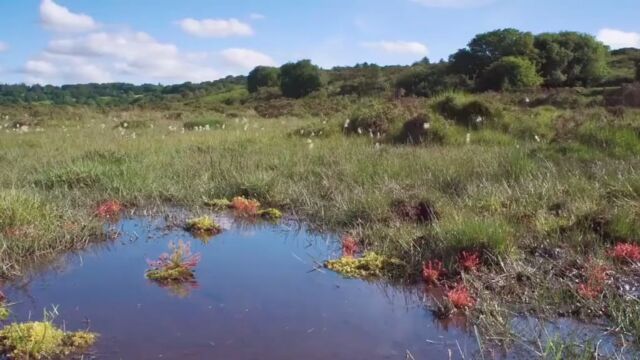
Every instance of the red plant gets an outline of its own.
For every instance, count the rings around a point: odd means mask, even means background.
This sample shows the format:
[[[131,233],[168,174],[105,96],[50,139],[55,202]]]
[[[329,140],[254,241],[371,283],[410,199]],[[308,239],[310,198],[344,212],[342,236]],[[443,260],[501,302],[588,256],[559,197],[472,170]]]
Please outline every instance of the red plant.
[[[351,236],[349,235],[345,235],[342,239],[342,251],[343,257],[354,257],[358,251],[359,247],[356,240]]]
[[[103,202],[99,205],[96,211],[96,215],[102,218],[112,218],[117,217],[124,207],[119,201],[115,200],[111,200]]]
[[[172,253],[165,253],[161,254],[158,260],[147,260],[149,267],[147,274],[148,279],[157,280],[162,282],[181,281],[187,281],[192,280],[194,276],[193,271],[199,262],[201,258],[200,254],[192,254],[190,244],[180,240],[176,245],[172,242],[168,245]]]
[[[234,197],[231,202],[231,206],[238,214],[246,216],[253,216],[257,215],[260,205],[260,203],[256,200],[251,199],[247,199],[243,197]]]
[[[455,288],[447,292],[446,295],[449,300],[456,309],[463,310],[471,308],[475,305],[475,301],[464,284],[458,284]]]
[[[617,243],[611,251],[611,255],[615,260],[627,262],[640,262],[640,246],[636,244],[624,243]]]
[[[443,267],[442,262],[438,260],[430,261],[423,263],[422,272],[422,278],[426,283],[435,285],[438,284],[438,281],[443,272]]]
[[[608,269],[602,265],[586,265],[587,269],[586,282],[580,283],[577,288],[578,294],[587,299],[595,299],[603,293],[606,280],[607,280],[607,273]]]
[[[477,270],[481,263],[480,258],[480,254],[476,251],[472,251],[468,252],[466,251],[462,251],[459,257],[459,263],[461,267],[464,271],[473,272]]]

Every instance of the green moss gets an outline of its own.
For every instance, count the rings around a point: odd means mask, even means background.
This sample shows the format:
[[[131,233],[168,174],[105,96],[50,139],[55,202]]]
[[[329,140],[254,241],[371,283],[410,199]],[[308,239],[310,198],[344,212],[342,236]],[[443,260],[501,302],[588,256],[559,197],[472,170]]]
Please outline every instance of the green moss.
[[[183,282],[193,280],[195,277],[193,270],[187,267],[177,266],[168,267],[159,269],[155,269],[147,271],[146,276],[148,279],[162,283],[179,282]]]
[[[225,209],[230,207],[231,203],[230,201],[225,198],[221,198],[223,199],[217,199],[209,200],[205,201],[205,205],[214,209]]]
[[[262,217],[263,218],[271,220],[277,220],[282,218],[283,214],[278,209],[272,208],[267,209],[258,211],[258,215]]]
[[[346,257],[342,257],[338,259],[325,261],[325,266],[331,270],[339,273],[346,277],[353,278],[379,278],[385,276],[399,261],[394,259],[390,259],[372,252],[366,252],[361,258]]]
[[[0,320],[5,321],[3,320],[7,320],[11,313],[10,309],[3,303],[4,304],[0,304]]]
[[[202,216],[204,217],[195,218],[188,220],[185,226],[185,229],[192,232],[201,233],[219,233],[221,230],[220,226],[211,218],[206,216]]]
[[[13,323],[0,330],[0,343],[3,354],[7,355],[15,359],[38,359],[67,356],[69,354],[81,352],[94,344],[97,338],[96,334],[83,331],[77,332],[65,332],[54,326],[51,322],[44,321],[41,322]]]

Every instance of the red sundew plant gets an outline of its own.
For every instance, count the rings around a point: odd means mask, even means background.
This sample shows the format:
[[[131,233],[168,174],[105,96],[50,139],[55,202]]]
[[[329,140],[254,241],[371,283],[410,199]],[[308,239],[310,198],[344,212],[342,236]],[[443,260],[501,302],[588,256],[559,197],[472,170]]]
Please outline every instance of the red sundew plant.
[[[577,291],[579,295],[586,299],[594,299],[600,296],[604,291],[604,287],[608,276],[607,273],[608,269],[602,265],[587,265],[588,273],[587,271],[586,282],[582,283],[578,285]]]
[[[238,214],[246,216],[256,216],[260,207],[260,203],[256,200],[251,199],[247,199],[243,197],[236,197],[232,199],[230,207],[235,210]]]
[[[462,251],[459,257],[459,263],[463,271],[472,272],[476,272],[481,263],[480,258],[480,254],[476,251],[472,251],[468,252],[466,251]]]
[[[201,259],[200,254],[192,254],[190,244],[181,240],[176,244],[170,242],[169,247],[172,253],[163,253],[157,260],[153,261],[148,260],[147,262],[150,268],[147,270],[146,275],[148,279],[157,281],[162,283],[175,282],[185,282],[192,281],[195,277],[194,270]]]
[[[475,301],[464,284],[458,284],[455,288],[447,292],[446,295],[449,300],[456,309],[463,310],[469,309],[475,306]]]
[[[117,200],[110,200],[104,202],[99,205],[96,211],[96,215],[102,218],[113,218],[118,216],[120,212],[124,209],[123,205]]]
[[[357,242],[353,237],[349,235],[345,235],[342,239],[342,253],[343,257],[354,257],[358,251],[359,249]]]
[[[616,260],[626,262],[640,262],[640,246],[636,244],[624,243],[617,243],[611,251],[611,256]]]
[[[423,263],[422,272],[422,277],[425,282],[429,284],[438,285],[439,279],[443,272],[443,266],[442,262],[438,260],[433,260],[435,261],[430,261]]]

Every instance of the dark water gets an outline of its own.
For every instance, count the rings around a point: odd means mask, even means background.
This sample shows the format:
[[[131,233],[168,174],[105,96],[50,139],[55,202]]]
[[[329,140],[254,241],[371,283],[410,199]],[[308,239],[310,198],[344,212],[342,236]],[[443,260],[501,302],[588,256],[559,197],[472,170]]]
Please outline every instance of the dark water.
[[[42,272],[8,288],[7,294],[13,303],[14,320],[41,319],[43,309],[56,306],[59,314],[55,322],[69,330],[89,328],[102,335],[93,355],[100,359],[406,359],[441,359],[468,357],[474,352],[475,342],[463,329],[438,323],[424,306],[422,291],[417,288],[402,289],[358,280],[346,280],[330,271],[313,269],[336,250],[335,241],[281,225],[242,225],[221,217],[227,230],[205,243],[180,230],[162,230],[165,225],[161,220],[139,218],[124,220],[117,225],[120,234],[115,241],[69,257],[59,269]],[[176,289],[163,288],[145,279],[146,259],[153,259],[167,250],[169,240],[191,241],[193,251],[201,253],[202,259],[197,268],[197,285]]]

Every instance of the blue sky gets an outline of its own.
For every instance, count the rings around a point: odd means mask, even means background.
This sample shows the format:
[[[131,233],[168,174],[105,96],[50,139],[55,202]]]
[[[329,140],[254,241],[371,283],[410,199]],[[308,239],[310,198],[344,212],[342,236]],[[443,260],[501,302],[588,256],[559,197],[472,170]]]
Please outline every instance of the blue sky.
[[[164,83],[212,80],[230,74],[245,74],[256,65],[276,65],[306,57],[324,67],[353,64],[366,61],[381,64],[409,64],[427,55],[432,61],[444,58],[467,43],[475,34],[499,28],[511,27],[534,32],[573,30],[592,34],[614,48],[628,46],[640,47],[640,0],[303,0],[51,0],[0,0],[0,83],[50,83],[55,84],[114,81]]]

